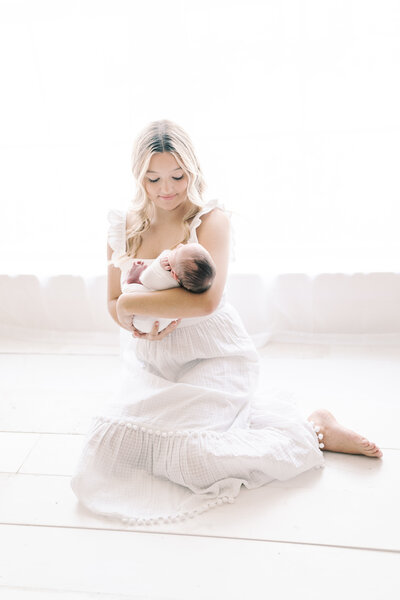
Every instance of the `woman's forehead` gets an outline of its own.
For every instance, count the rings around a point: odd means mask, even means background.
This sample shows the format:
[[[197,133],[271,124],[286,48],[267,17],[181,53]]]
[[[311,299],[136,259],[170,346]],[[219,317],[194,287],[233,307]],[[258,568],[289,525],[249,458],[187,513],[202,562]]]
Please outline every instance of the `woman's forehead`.
[[[155,153],[151,158],[147,172],[148,173],[159,173],[163,172],[168,173],[177,171],[181,168],[176,159],[171,153],[167,152],[161,153]]]

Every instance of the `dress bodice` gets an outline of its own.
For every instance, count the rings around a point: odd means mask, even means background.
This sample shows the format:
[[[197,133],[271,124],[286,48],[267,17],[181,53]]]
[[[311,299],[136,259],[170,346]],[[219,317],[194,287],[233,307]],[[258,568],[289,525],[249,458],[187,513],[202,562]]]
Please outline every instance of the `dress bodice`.
[[[134,260],[142,260],[149,263],[155,259],[133,259],[126,255],[126,219],[128,210],[112,209],[107,214],[109,224],[108,235],[108,242],[113,251],[110,263],[117,267],[121,268],[124,263],[128,263],[130,269]],[[225,210],[224,206],[216,199],[212,199],[204,205],[198,213],[194,217],[190,225],[190,234],[188,243],[198,242],[197,233],[197,229],[201,223],[203,216],[215,208],[219,208]]]
[[[130,257],[126,254],[126,223],[127,211],[117,209],[113,209],[108,212],[109,229],[108,230],[108,242],[113,251],[110,263],[121,269],[120,283],[122,292],[124,292],[129,271],[131,270],[134,261],[142,261],[146,264],[151,264],[155,259],[134,258]],[[190,225],[190,235],[187,243],[191,243],[198,242],[197,233],[197,229],[202,221],[202,217],[213,209],[217,207],[225,210],[223,206],[216,198],[208,202],[194,217]],[[180,326],[193,324],[208,317],[199,317],[182,319]],[[222,307],[225,303],[225,290],[222,295],[221,300],[216,310]]]

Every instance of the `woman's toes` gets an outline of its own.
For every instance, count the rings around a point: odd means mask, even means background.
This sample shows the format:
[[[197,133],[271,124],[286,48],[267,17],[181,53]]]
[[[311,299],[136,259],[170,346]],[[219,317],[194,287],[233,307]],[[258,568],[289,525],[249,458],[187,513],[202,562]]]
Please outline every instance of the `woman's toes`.
[[[375,443],[371,442],[368,440],[365,439],[361,441],[361,443],[365,451],[369,452],[375,450],[377,447]]]
[[[368,451],[368,455],[373,456],[377,456],[382,454],[379,448],[376,447]]]

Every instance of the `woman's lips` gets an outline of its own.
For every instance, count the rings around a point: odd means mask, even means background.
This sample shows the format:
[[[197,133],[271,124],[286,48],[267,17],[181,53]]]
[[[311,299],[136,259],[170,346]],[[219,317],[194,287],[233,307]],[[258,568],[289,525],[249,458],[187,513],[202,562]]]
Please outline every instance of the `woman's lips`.
[[[167,196],[160,196],[164,199],[169,199],[174,197],[175,195],[174,193],[173,195]]]

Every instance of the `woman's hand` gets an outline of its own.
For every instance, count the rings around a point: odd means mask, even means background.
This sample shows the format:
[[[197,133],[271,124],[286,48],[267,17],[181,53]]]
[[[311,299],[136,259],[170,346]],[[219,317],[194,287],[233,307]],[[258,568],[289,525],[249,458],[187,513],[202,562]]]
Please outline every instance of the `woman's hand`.
[[[145,333],[141,332],[132,324],[133,332],[133,337],[140,339],[146,339],[154,341],[158,341],[163,339],[167,335],[174,331],[179,323],[180,323],[181,319],[178,319],[173,321],[165,328],[160,332],[158,332],[158,328],[159,324],[157,321],[154,324],[152,329],[149,333]]]

